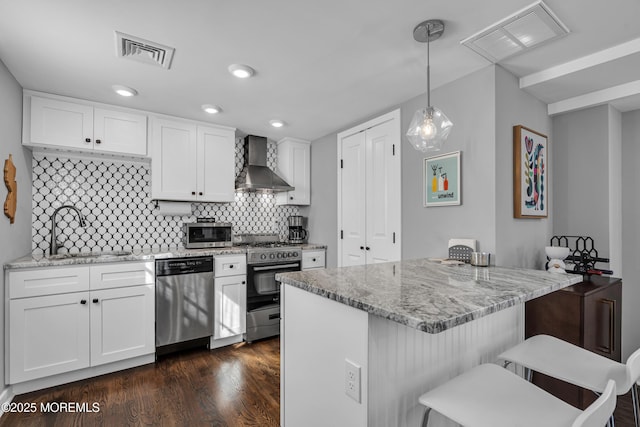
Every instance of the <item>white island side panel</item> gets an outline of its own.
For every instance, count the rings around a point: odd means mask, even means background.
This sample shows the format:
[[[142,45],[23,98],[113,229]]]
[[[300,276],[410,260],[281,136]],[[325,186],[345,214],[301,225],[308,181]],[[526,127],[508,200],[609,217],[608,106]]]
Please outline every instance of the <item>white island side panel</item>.
[[[369,376],[368,427],[420,426],[425,407],[417,402],[420,395],[481,363],[495,363],[497,355],[524,339],[524,304],[520,304],[435,334],[431,334],[373,315],[369,316],[369,348],[368,352]],[[433,411],[430,418],[429,427],[458,426]]]
[[[281,405],[282,405],[280,426],[295,427],[299,426],[312,427],[342,426],[367,427],[367,403],[368,313],[285,284],[281,289],[283,294],[281,350],[283,366],[282,373]],[[361,400],[359,404],[345,394],[345,358],[361,366]]]

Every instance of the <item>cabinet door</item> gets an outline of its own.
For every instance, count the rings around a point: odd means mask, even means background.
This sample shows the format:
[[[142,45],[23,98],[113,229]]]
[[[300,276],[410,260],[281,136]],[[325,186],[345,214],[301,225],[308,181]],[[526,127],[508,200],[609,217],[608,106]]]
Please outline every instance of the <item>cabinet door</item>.
[[[197,200],[208,202],[227,202],[234,201],[235,195],[235,132],[227,129],[198,126],[197,131]]]
[[[145,285],[91,292],[91,365],[94,366],[143,355],[155,353],[155,297],[153,285]]]
[[[246,332],[246,280],[245,276],[230,276],[215,279],[215,305],[214,338],[217,339],[238,335]]]
[[[401,260],[401,254],[399,238],[400,230],[401,195],[400,186],[400,177],[399,134],[396,121],[391,120],[370,128],[365,132],[366,170],[366,246],[371,249],[366,250],[366,264]]]
[[[188,123],[162,119],[154,119],[152,133],[152,199],[185,201],[196,200],[196,126]]]
[[[139,114],[133,114],[119,111],[102,109],[95,108],[94,113],[94,149],[104,152],[115,153],[128,154],[140,156],[146,156],[147,152],[147,137],[146,133],[147,127],[146,116]]]
[[[344,166],[339,170],[339,182],[341,186],[341,196],[339,202],[339,212],[343,238],[338,241],[341,246],[341,253],[340,266],[349,266],[365,264],[366,225],[365,196],[366,187],[365,182],[365,135],[363,131],[343,138],[341,142],[341,158]]]
[[[278,143],[278,157],[277,170],[279,175],[292,186],[295,187],[295,190],[277,194],[277,204],[282,205],[310,205],[310,142],[286,139]]]
[[[622,296],[621,283],[617,283],[592,294],[584,297],[584,348],[600,355],[617,361],[621,361],[621,302]]]
[[[12,384],[89,367],[89,292],[74,293],[10,300],[9,305],[9,374],[8,383]]]
[[[85,150],[93,148],[93,107],[74,103],[31,96],[31,122],[30,127],[31,143],[41,145],[48,145]]]

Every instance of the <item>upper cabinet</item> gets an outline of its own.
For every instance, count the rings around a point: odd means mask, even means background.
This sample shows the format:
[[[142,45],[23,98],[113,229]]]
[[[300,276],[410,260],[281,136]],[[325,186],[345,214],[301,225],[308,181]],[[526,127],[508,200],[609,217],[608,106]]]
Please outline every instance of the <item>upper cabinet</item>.
[[[291,138],[284,138],[277,143],[277,174],[281,177],[289,184],[295,188],[294,190],[277,194],[276,203],[279,205],[310,205],[310,142]]]
[[[213,202],[229,202],[234,200],[235,194],[235,129],[209,125],[205,126],[190,121],[174,119],[152,118],[150,143],[152,160],[151,170],[152,174],[152,199],[159,200]]]
[[[141,157],[147,157],[147,116],[115,107],[107,108],[100,104],[71,100],[59,97],[50,98],[24,93],[23,145],[37,147],[94,153]]]

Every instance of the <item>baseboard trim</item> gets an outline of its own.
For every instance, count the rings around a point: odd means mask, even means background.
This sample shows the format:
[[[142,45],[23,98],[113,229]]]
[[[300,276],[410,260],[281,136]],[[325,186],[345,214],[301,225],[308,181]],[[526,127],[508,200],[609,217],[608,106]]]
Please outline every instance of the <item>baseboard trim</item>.
[[[11,403],[15,395],[11,386],[8,386],[4,388],[0,394],[0,417],[5,413],[4,408],[5,408],[5,404]]]

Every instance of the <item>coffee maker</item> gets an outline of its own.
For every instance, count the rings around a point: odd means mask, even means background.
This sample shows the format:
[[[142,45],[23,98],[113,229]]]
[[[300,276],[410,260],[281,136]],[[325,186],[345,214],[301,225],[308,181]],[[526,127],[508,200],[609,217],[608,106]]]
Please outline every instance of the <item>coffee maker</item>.
[[[307,218],[302,216],[291,216],[288,218],[289,230],[289,238],[288,236],[289,243],[300,244],[307,243],[307,238],[308,234],[306,229],[307,225]]]

